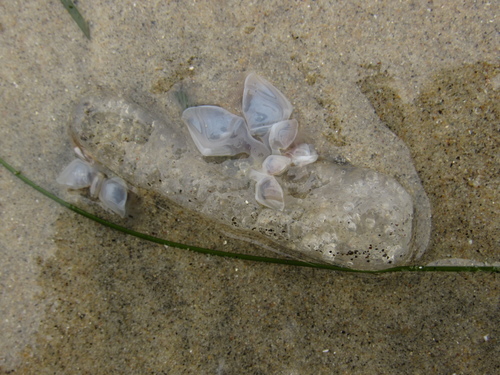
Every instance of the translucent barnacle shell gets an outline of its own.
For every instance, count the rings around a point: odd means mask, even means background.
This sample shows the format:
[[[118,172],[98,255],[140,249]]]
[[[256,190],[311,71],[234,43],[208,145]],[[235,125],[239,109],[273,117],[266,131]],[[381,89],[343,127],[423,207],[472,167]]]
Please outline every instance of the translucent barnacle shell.
[[[103,181],[99,193],[99,198],[105,208],[109,209],[124,218],[126,212],[127,192],[127,186],[124,180],[118,177],[113,177]]]
[[[262,136],[266,134],[274,123],[288,119],[293,111],[292,105],[284,95],[270,83],[266,80],[254,73],[250,73],[247,77],[245,81],[242,105],[244,116],[249,126],[250,132],[253,135]]]
[[[256,201],[264,206],[268,207],[273,209],[282,211],[284,208],[284,194],[282,189],[280,185],[274,176],[269,175],[261,173],[256,171],[252,171],[250,175],[251,178],[257,181],[255,188],[255,197]]]
[[[287,149],[294,141],[298,131],[298,122],[294,119],[290,119],[292,120],[287,120],[278,122],[272,125],[269,134],[268,142],[274,154],[279,154],[280,150]]]
[[[92,183],[93,176],[94,170],[91,165],[79,159],[75,159],[68,165],[64,169],[61,173],[56,180],[58,183],[66,186],[73,189],[80,189],[90,187]]]
[[[278,176],[282,174],[291,166],[292,160],[288,157],[280,155],[269,155],[264,161],[262,165],[262,169],[266,174]]]
[[[60,184],[64,185],[72,189],[78,189],[89,188],[90,195],[94,198],[99,197],[103,207],[123,217],[125,216],[128,191],[127,185],[124,180],[116,176],[108,179],[104,173],[100,171],[98,167],[84,160],[79,159],[75,159],[67,166],[63,170],[56,180]],[[79,157],[87,157],[79,147],[75,147],[76,153]]]
[[[229,112],[221,107],[213,106],[200,106],[187,108],[182,115],[182,119],[187,126],[194,142],[200,152],[205,156],[231,156],[243,153],[262,155],[270,151],[262,143],[255,139],[250,135],[244,119]]]
[[[291,157],[292,163],[293,165],[301,167],[302,166],[313,163],[318,159],[318,155],[313,146],[308,144],[300,144],[288,153],[286,154]]]

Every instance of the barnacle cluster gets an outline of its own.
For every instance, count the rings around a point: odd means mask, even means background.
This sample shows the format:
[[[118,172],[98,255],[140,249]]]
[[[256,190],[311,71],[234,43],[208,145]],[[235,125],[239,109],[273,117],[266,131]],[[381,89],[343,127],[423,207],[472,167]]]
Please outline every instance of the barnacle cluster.
[[[89,160],[79,148],[75,148],[76,153],[79,158],[75,159],[68,165],[64,169],[58,177],[56,181],[60,184],[66,186],[71,189],[79,189],[90,188],[90,195],[94,198],[98,197],[103,207],[123,217],[125,216],[128,191],[127,186],[124,180],[115,176],[109,177],[91,160]]]
[[[404,154],[397,161],[398,165],[389,164],[384,170],[391,172],[391,166],[405,173],[389,174],[345,162],[339,163],[324,149],[321,159],[311,145],[298,142],[298,122],[291,118],[293,108],[289,101],[270,83],[255,74],[250,74],[245,81],[242,104],[242,117],[216,106],[200,106],[187,108],[179,119],[178,109],[173,101],[161,110],[163,115],[151,107],[138,105],[124,98],[100,90],[81,100],[73,114],[70,131],[78,159],[70,164],[58,178],[59,182],[73,189],[87,189],[105,208],[124,216],[128,189],[124,180],[131,186],[155,192],[188,212],[195,213],[252,243],[300,258],[311,259],[352,268],[374,270],[412,263],[422,255],[429,240],[430,218],[428,200],[409,157]],[[389,130],[381,133],[386,138],[372,138],[373,128],[370,123],[362,123],[361,134],[376,145],[392,144],[394,150],[405,152],[405,146]],[[353,145],[363,145],[357,137],[352,139]],[[360,125],[355,122],[348,125],[355,128]]]
[[[294,108],[283,94],[267,81],[253,72],[246,77],[242,105],[243,118],[233,114],[220,107],[207,105],[187,108],[182,115],[182,119],[187,126],[195,144],[200,152],[205,156],[232,156],[242,153],[247,153],[253,158],[261,162],[261,169],[250,171],[250,177],[256,181],[255,192],[255,200],[266,207],[280,210],[284,209],[284,193],[276,178],[284,173],[291,166],[302,166],[315,162],[319,156],[310,144],[293,144],[298,132],[298,121],[289,118]]]

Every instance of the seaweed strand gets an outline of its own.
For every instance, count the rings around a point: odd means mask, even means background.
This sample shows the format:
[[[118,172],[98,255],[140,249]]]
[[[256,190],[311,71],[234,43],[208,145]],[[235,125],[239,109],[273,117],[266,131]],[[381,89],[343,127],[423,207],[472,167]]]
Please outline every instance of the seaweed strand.
[[[77,24],[87,38],[90,40],[90,29],[88,24],[83,17],[77,8],[74,4],[72,0],[61,0],[61,2],[65,8],[69,13],[73,19]]]
[[[156,237],[129,229],[106,220],[85,211],[65,201],[49,191],[43,188],[31,180],[0,157],[0,163],[15,176],[31,187],[47,197],[72,211],[87,218],[107,227],[138,238],[155,243],[171,247],[188,250],[204,254],[254,261],[294,266],[306,267],[356,273],[368,273],[373,274],[395,272],[500,272],[500,267],[492,266],[403,266],[380,270],[359,270],[341,267],[333,265],[316,263],[312,263],[295,260],[266,257],[221,251],[183,244]]]

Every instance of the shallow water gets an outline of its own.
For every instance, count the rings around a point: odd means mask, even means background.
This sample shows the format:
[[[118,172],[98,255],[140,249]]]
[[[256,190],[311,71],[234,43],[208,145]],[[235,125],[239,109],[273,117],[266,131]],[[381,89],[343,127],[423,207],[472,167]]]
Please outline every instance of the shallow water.
[[[107,215],[97,204],[78,193],[71,195],[55,183],[56,177],[73,156],[67,130],[73,106],[98,86],[168,116],[174,112],[168,92],[181,81],[194,91],[193,104],[213,104],[237,112],[244,73],[254,70],[270,80],[291,98],[306,139],[314,139],[318,152],[396,177],[405,171],[392,170],[402,155],[391,141],[381,150],[379,140],[386,125],[406,143],[433,210],[433,233],[422,263],[444,258],[462,258],[491,262],[498,261],[499,216],[498,198],[498,140],[499,86],[494,17],[499,7],[493,3],[469,5],[394,3],[382,7],[377,3],[300,3],[232,4],[221,10],[219,3],[148,3],[118,2],[78,2],[86,18],[92,19],[92,41],[86,41],[59,3],[5,3],[0,16],[2,121],[0,143],[2,156],[36,181],[88,210]],[[482,274],[398,274],[369,277],[221,259],[147,244],[88,222],[49,202],[1,169],[0,173],[2,222],[0,237],[2,256],[1,337],[2,371],[15,370],[20,373],[68,372],[285,373],[331,373],[332,369],[353,373],[428,370],[453,373],[495,373],[498,369],[498,276]],[[136,200],[155,211],[155,222],[137,213],[134,226],[162,237],[225,250],[259,251],[255,247],[222,234],[154,195],[138,194]],[[362,146],[352,140],[362,138],[352,131],[360,126],[377,124]]]

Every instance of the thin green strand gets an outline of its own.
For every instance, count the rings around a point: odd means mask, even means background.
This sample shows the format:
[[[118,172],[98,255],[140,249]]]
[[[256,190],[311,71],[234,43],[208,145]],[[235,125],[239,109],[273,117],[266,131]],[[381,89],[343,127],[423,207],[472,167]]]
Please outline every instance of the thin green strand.
[[[77,24],[87,38],[90,40],[90,31],[88,23],[85,20],[77,8],[71,0],[61,0],[61,2],[65,8],[69,13],[73,19]]]
[[[194,251],[200,253],[246,260],[295,266],[306,267],[356,273],[377,273],[402,272],[500,272],[500,267],[490,266],[404,266],[375,271],[367,270],[356,270],[327,264],[311,263],[294,260],[265,257],[214,250],[184,244],[170,241],[132,230],[108,221],[87,212],[63,200],[35,183],[25,176],[18,170],[13,167],[0,157],[0,163],[14,175],[31,187],[54,201],[78,214],[105,226],[129,235],[155,243],[176,248]]]

